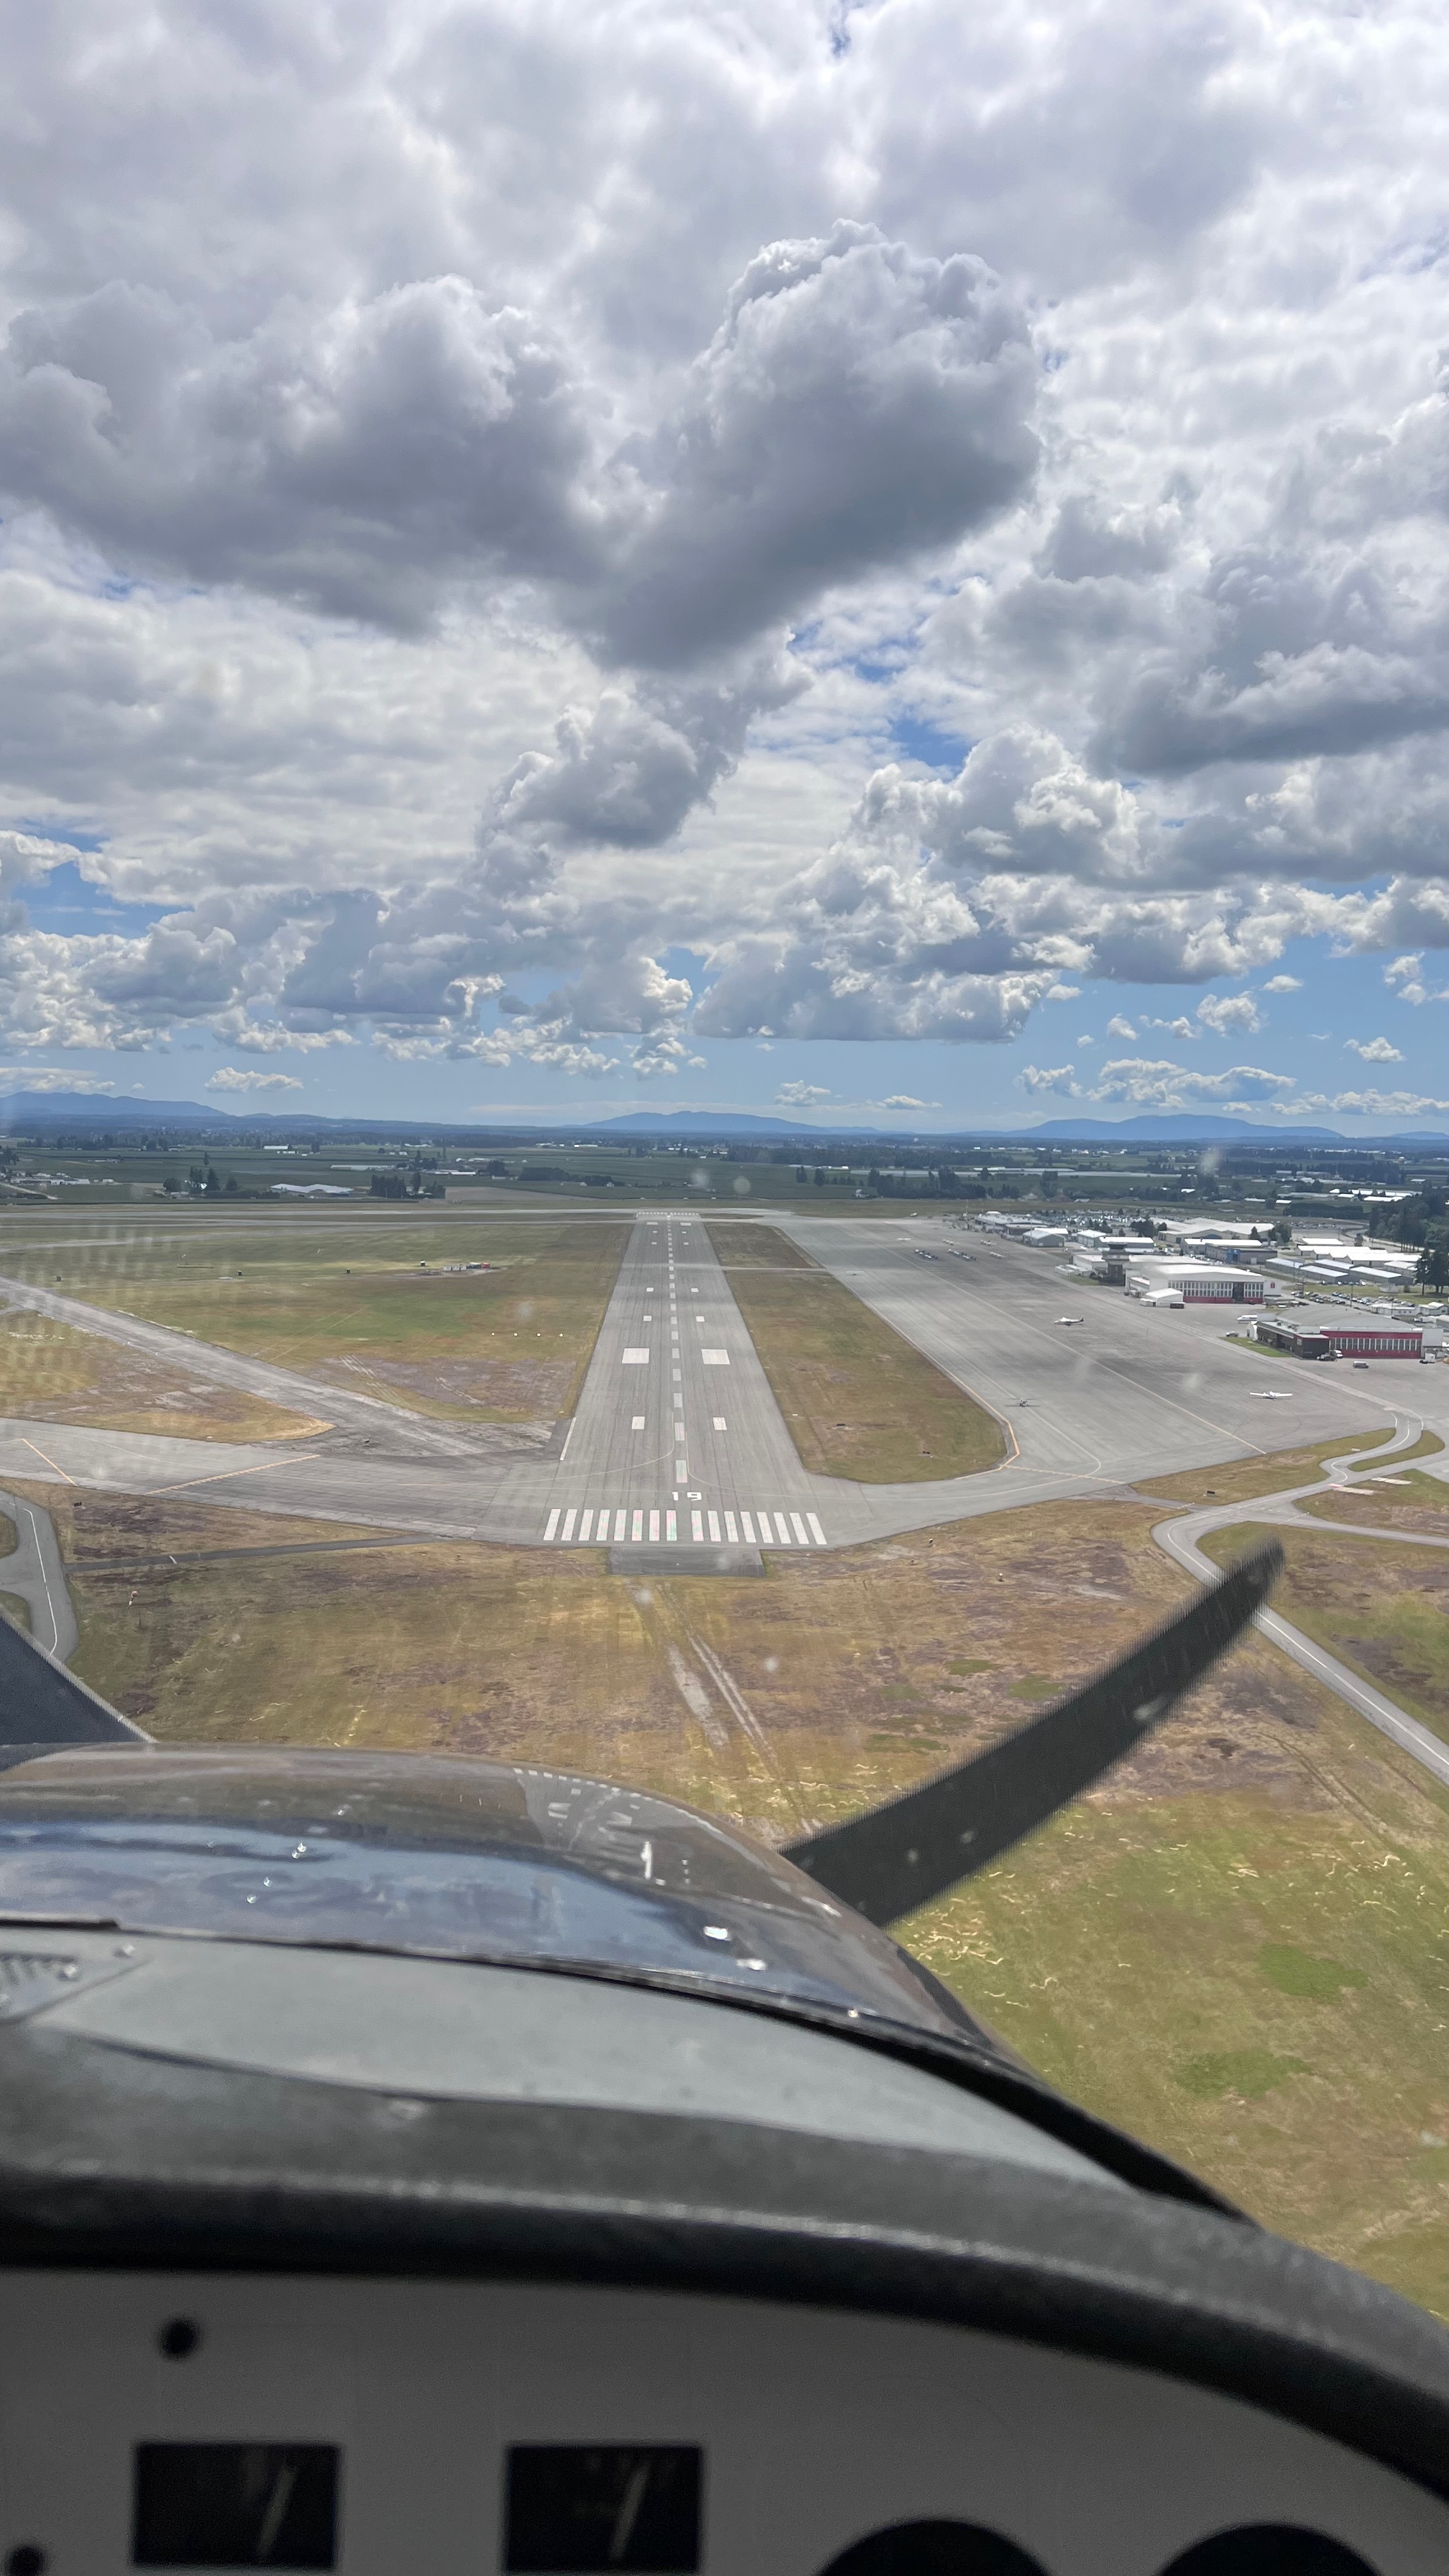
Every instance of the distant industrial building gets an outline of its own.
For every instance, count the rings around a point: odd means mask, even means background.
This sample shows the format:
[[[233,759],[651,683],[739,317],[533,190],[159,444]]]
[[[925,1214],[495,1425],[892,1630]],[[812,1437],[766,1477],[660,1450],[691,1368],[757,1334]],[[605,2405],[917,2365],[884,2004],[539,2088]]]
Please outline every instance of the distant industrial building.
[[[1255,1320],[1255,1339],[1294,1357],[1325,1361],[1339,1356],[1352,1359],[1423,1359],[1423,1327],[1379,1316],[1352,1321],[1327,1318],[1299,1321],[1281,1316],[1265,1316]]]
[[[1157,1250],[1156,1240],[1151,1235],[1112,1233],[1080,1225],[1075,1231],[1075,1240],[1087,1250],[1120,1258],[1135,1256],[1151,1257]]]
[[[1162,1292],[1178,1291],[1185,1303],[1261,1303],[1271,1283],[1261,1274],[1231,1264],[1213,1263],[1193,1257],[1167,1257],[1131,1261],[1127,1268],[1125,1282],[1127,1293],[1137,1298],[1162,1297]]]
[[[1254,1225],[1193,1219],[1168,1223],[1166,1231],[1170,1242],[1180,1253],[1210,1260],[1234,1262],[1269,1256],[1274,1249],[1271,1225]]]
[[[1353,1243],[1338,1235],[1299,1235],[1293,1253],[1274,1256],[1273,1267],[1300,1280],[1348,1286],[1360,1281],[1387,1287],[1407,1287],[1414,1277],[1419,1257],[1418,1248],[1379,1242]]]

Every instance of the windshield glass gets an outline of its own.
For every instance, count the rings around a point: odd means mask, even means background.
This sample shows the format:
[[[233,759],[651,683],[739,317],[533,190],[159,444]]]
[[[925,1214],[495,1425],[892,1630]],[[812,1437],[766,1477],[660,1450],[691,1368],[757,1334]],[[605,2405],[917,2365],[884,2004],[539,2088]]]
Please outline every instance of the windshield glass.
[[[9,13],[0,244],[0,1757],[80,1727],[73,1676],[171,1757],[215,1758],[192,1802],[138,1766],[134,1810],[0,1778],[0,1909],[586,1964],[945,2030],[949,1995],[1043,2077],[1268,2223],[1449,2314],[1449,1049],[1449,377],[1445,10],[1433,0],[973,0],[73,0]],[[1039,1827],[1006,1796],[852,1885],[878,1934],[805,1898],[776,1858],[1002,1745],[1270,1541],[1284,1571],[1242,1643]],[[250,1756],[443,1768],[353,1793],[312,1776],[279,1808],[228,1762]],[[497,1773],[486,1831],[461,1830],[468,1766]]]
[[[771,1853],[678,1806],[568,1774],[402,1757],[196,1754],[179,1761],[128,1751],[48,1755],[0,1774],[0,1922],[46,1920],[288,1943],[342,1945],[463,1959],[563,1964],[822,2008],[860,2020],[885,2020],[959,2038],[972,2028],[891,1943],[779,1864]]]

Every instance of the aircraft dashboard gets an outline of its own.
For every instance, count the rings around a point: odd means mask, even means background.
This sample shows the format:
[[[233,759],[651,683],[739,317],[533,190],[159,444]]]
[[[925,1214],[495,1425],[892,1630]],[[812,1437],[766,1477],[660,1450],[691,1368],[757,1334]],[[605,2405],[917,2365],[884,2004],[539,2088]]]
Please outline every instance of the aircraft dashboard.
[[[1449,2558],[1449,2510],[1417,2487],[1325,2438],[1207,2389],[977,2329],[754,2298],[532,2282],[140,2274],[11,2275],[0,2377],[7,2564],[18,2576],[208,2567],[334,2568],[355,2576],[654,2570],[673,2576],[1234,2576],[1439,2575]],[[1286,2529],[1314,2535],[1293,2554],[1248,2537]]]
[[[0,1626],[0,1900],[0,2576],[120,2576],[125,2569],[319,2568],[369,2576],[1149,2576],[1440,2576],[1449,2562],[1449,2337],[1420,2309],[1246,2220],[1206,2184],[1054,2091],[889,1936],[886,1928],[1023,1836],[1136,1743],[1250,1616],[1272,1570],[1251,1559],[1116,1666],[965,1765],[779,1852],[668,1799],[547,1769],[423,1757],[161,1747]]]
[[[326,2567],[350,2576],[481,2576],[647,2569],[664,2576],[1338,2576],[1426,2576],[1449,2563],[1439,2403],[1422,2386],[1443,2363],[1438,2329],[1366,2286],[1345,2313],[1336,2271],[1155,2174],[1156,2189],[1112,2169],[1109,2132],[1052,2135],[1030,2096],[983,2090],[974,2058],[910,2051],[742,2003],[525,1966],[9,1921],[0,1931],[0,2561],[9,2576],[117,2576],[127,2568]]]

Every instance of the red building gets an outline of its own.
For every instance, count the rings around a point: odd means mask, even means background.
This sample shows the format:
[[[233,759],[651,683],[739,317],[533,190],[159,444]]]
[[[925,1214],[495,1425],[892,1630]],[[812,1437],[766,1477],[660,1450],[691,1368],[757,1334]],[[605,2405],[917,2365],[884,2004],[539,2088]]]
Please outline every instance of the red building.
[[[1404,1358],[1419,1360],[1422,1356],[1422,1327],[1375,1317],[1372,1322],[1328,1323],[1323,1326],[1324,1337],[1344,1356],[1352,1358]]]
[[[1323,1360],[1337,1355],[1354,1359],[1422,1359],[1422,1327],[1379,1317],[1347,1321],[1329,1320],[1301,1326],[1285,1317],[1257,1318],[1254,1331],[1258,1341],[1300,1357]]]

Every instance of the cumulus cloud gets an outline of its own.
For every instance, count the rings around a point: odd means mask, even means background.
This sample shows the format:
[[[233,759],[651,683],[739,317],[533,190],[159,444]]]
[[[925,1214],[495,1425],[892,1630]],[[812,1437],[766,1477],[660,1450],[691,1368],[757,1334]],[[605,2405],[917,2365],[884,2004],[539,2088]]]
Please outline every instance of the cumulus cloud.
[[[48,1068],[20,1065],[0,1068],[0,1083],[38,1092],[73,1092],[98,1096],[109,1096],[117,1090],[114,1080],[61,1068]]]
[[[1347,1048],[1357,1054],[1363,1061],[1373,1063],[1399,1062],[1403,1061],[1402,1052],[1384,1037],[1380,1036],[1366,1042],[1352,1038],[1345,1041]]]
[[[1383,970],[1384,983],[1396,999],[1417,1007],[1429,1000],[1442,1000],[1449,997],[1449,988],[1432,989],[1422,973],[1423,953],[1419,952],[1392,960]]]
[[[542,834],[575,843],[603,843],[624,849],[652,847],[666,840],[739,761],[750,722],[765,709],[786,704],[802,683],[774,657],[764,657],[732,674],[684,686],[656,680],[641,683],[633,694],[610,689],[588,713],[568,709],[557,721],[553,753],[527,752],[490,797],[483,828],[500,836]]]
[[[1449,1099],[1400,1090],[1392,1092],[1372,1090],[1343,1092],[1332,1096],[1323,1104],[1342,1114],[1377,1119],[1394,1119],[1449,1112]]]
[[[1030,1064],[1023,1068],[1016,1078],[1021,1087],[1034,1096],[1049,1092],[1069,1097],[1081,1097],[1080,1088],[1075,1077],[1075,1068],[1069,1064],[1053,1068],[1045,1068]]]
[[[254,1069],[242,1069],[224,1066],[208,1077],[204,1087],[211,1091],[224,1094],[256,1094],[301,1090],[304,1086],[299,1078],[278,1072],[267,1073]]]
[[[144,1049],[189,1028],[259,1061],[369,1039],[396,1060],[662,1079],[697,1068],[706,1038],[932,1040],[1013,1048],[1040,1005],[1100,980],[1126,992],[1112,1042],[1255,1037],[1290,941],[1387,958],[1387,990],[1426,1003],[1449,938],[1449,448],[1434,172],[1444,157],[1442,27],[1411,0],[1385,49],[1377,19],[1290,3],[1281,26],[1235,1],[1193,20],[1132,1],[970,27],[941,0],[885,0],[830,22],[805,0],[769,12],[608,0],[577,24],[542,4],[355,19],[344,47],[315,0],[276,17],[188,19],[84,1],[46,39],[12,48],[0,461],[0,1021],[8,1050]],[[69,866],[95,902],[45,904],[46,876]],[[1182,986],[1182,1012],[1157,1020],[1129,988]]]
[[[1117,1059],[1103,1065],[1093,1098],[1124,1103],[1142,1110],[1176,1110],[1211,1103],[1226,1106],[1244,1106],[1271,1101],[1296,1090],[1296,1077],[1242,1064],[1224,1073],[1212,1074],[1179,1065],[1171,1060]]]
[[[609,452],[601,388],[582,382],[555,326],[452,274],[326,305],[289,297],[232,337],[158,287],[113,279],[88,294],[20,310],[0,354],[0,487],[80,533],[123,567],[246,585],[323,611],[407,629],[427,621],[462,580],[523,580],[545,585],[558,613],[596,634],[614,658],[659,667],[748,644],[831,585],[951,541],[1019,496],[1035,469],[1035,370],[1021,313],[978,258],[923,258],[865,225],[839,222],[825,238],[776,242],[758,253],[729,292],[726,318],[694,366],[683,399],[652,433]]]
[[[655,666],[742,644],[833,585],[939,547],[990,517],[1026,490],[1039,452],[1029,424],[1036,374],[1021,313],[978,258],[918,256],[870,227],[842,220],[822,239],[779,242],[761,252],[730,291],[726,319],[695,367],[679,409],[634,456],[644,510],[599,619],[611,650],[633,662]]]
[[[776,1106],[798,1107],[816,1106],[829,1100],[832,1096],[828,1087],[816,1086],[799,1080],[783,1083],[774,1095]]]
[[[129,570],[159,569],[204,581],[236,581],[334,613],[411,627],[432,612],[441,587],[466,569],[543,577],[584,572],[597,549],[579,479],[589,441],[581,403],[552,335],[515,309],[491,310],[474,283],[445,275],[319,309],[285,297],[253,329],[227,340],[160,289],[114,279],[82,298],[23,310],[12,321],[0,366],[0,483],[17,501],[41,505]]]
[[[1252,994],[1245,993],[1235,996],[1207,996],[1197,1006],[1197,1018],[1204,1027],[1218,1035],[1257,1033],[1264,1024],[1264,1018]]]
[[[1232,552],[1214,565],[1166,649],[1139,664],[1121,690],[1111,691],[1095,741],[1096,755],[1113,766],[1174,777],[1226,761],[1288,762],[1377,750],[1413,735],[1438,733],[1449,720],[1449,671],[1441,622],[1391,590],[1370,561],[1315,567],[1293,552],[1262,547]]]
[[[665,1031],[646,1041],[635,1050],[631,1068],[637,1079],[646,1080],[661,1075],[675,1076],[681,1069],[704,1070],[707,1059],[690,1052],[687,1042],[675,1033]]]

